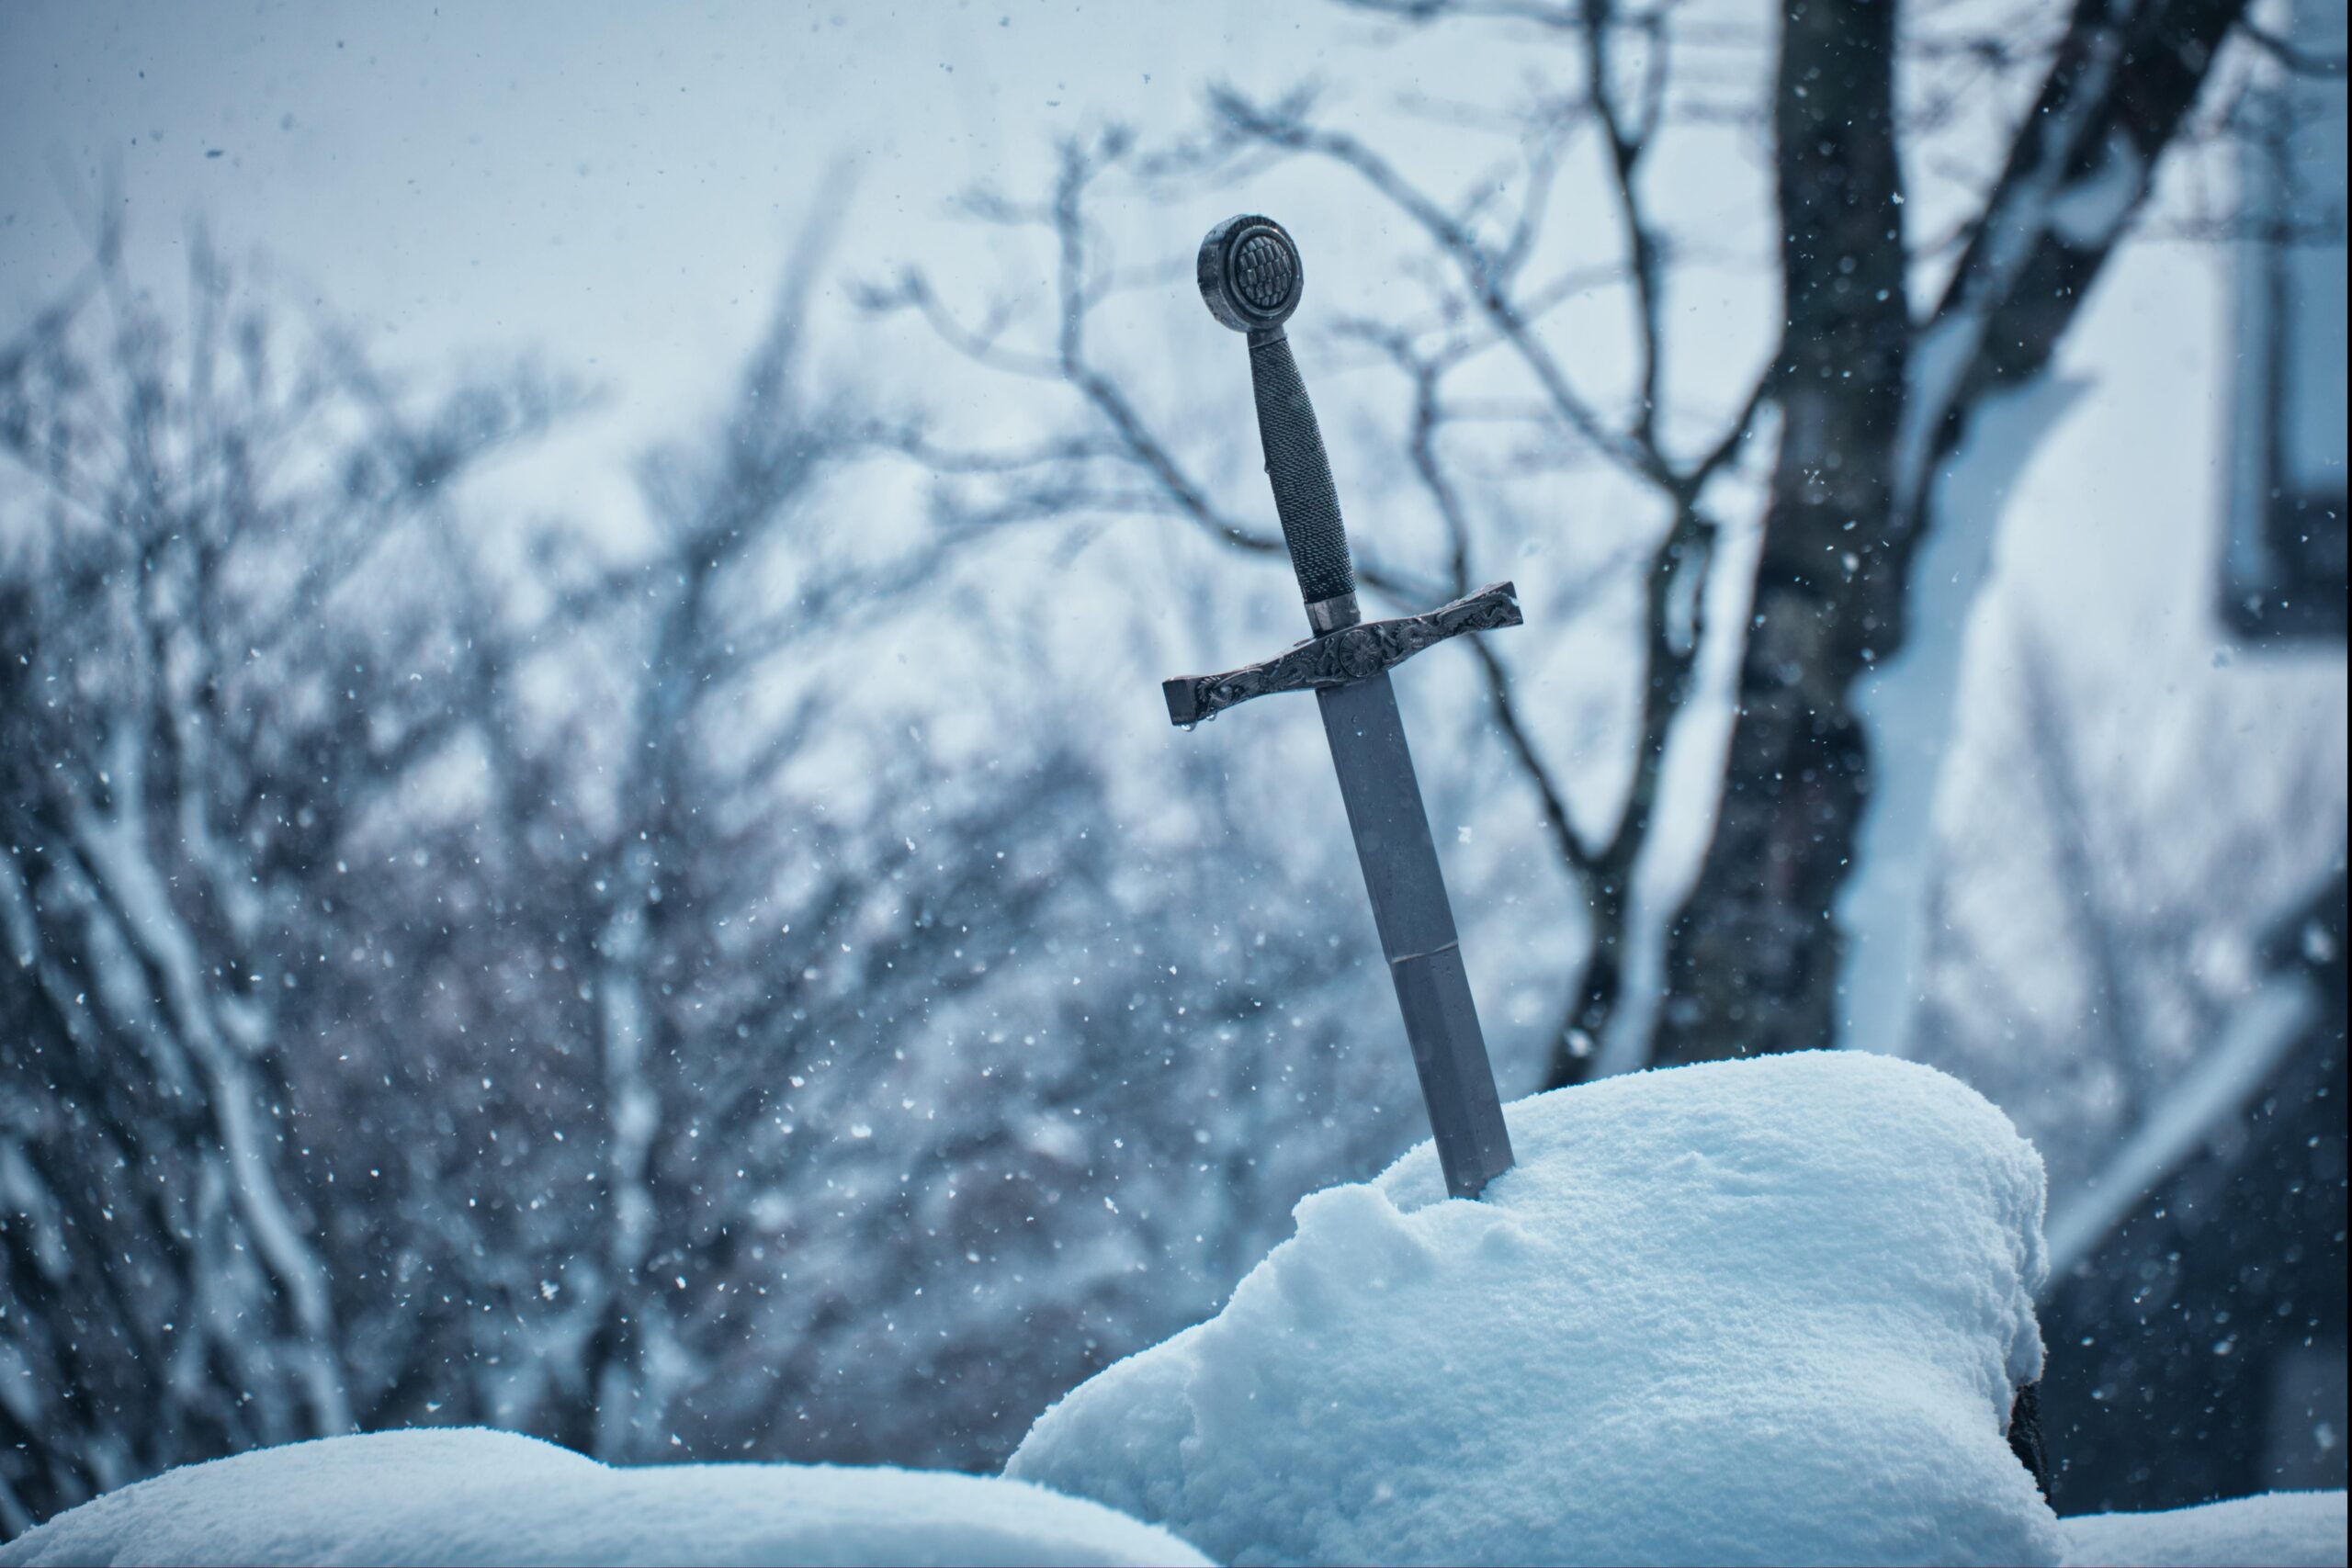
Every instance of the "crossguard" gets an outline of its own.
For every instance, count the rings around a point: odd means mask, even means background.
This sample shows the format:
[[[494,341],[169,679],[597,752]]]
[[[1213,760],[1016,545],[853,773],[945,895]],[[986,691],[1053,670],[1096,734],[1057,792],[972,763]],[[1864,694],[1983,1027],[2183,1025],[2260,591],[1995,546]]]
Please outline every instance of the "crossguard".
[[[1354,575],[1335,487],[1317,420],[1282,326],[1297,306],[1303,290],[1303,263],[1292,236],[1272,219],[1247,213],[1219,223],[1204,239],[1196,260],[1196,278],[1205,304],[1219,322],[1248,334],[1254,392],[1266,468],[1282,528],[1314,631],[1320,636],[1358,621]]]
[[[1432,645],[1462,634],[1492,630],[1523,624],[1514,584],[1506,581],[1419,615],[1351,625],[1302,643],[1272,660],[1217,675],[1175,678],[1162,682],[1171,723],[1188,728],[1244,701],[1273,693],[1344,685],[1383,672]]]

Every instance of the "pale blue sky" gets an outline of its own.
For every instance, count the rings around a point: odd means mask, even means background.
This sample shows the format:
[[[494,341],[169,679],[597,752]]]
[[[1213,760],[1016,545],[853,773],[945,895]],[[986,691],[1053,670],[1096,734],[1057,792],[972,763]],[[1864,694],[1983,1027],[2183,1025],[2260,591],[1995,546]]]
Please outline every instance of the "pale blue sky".
[[[1055,136],[1118,114],[1163,130],[1182,124],[1204,82],[1225,75],[1266,91],[1305,76],[1375,78],[1342,111],[1388,116],[1387,141],[1461,177],[1437,135],[1399,133],[1394,95],[1504,93],[1543,62],[1487,30],[1398,35],[1316,0],[1238,0],[663,6],[526,0],[492,6],[340,3],[175,5],[137,0],[7,0],[0,18],[0,308],[13,317],[62,285],[87,255],[90,205],[116,169],[146,276],[169,283],[187,221],[201,215],[232,259],[266,258],[281,287],[358,322],[392,361],[437,369],[456,356],[529,349],[607,388],[610,404],[505,483],[537,510],[593,513],[630,505],[629,462],[648,442],[684,430],[719,396],[762,320],[790,231],[832,164],[847,158],[857,175],[847,270],[878,273],[905,258],[978,280],[1023,265],[1010,244],[944,220],[947,199],[976,179],[1035,187]],[[2030,529],[2024,592],[2055,581],[2053,610],[2120,615],[2130,636],[2156,637],[2203,612],[2230,330],[2219,251],[2175,244],[2134,247],[2111,272],[2060,365],[2096,384],[2034,461],[2009,526]],[[1744,379],[1769,317],[1769,270],[1694,276],[1677,302],[1699,320],[1678,336],[1706,401]],[[1703,237],[1752,224],[1755,163],[1713,147],[1652,172],[1661,203]],[[1376,201],[1330,175],[1282,211],[1329,204],[1325,230],[1378,240],[1389,220]],[[1259,192],[1245,186],[1165,219],[1174,248]],[[1136,341],[1188,343],[1197,308],[1178,290]],[[1577,333],[1579,368],[1603,378],[1615,351],[1600,321]],[[1309,263],[1317,288],[1362,291],[1320,234]],[[1570,184],[1562,205],[1605,241],[1597,202]],[[1725,81],[1755,74],[1760,56],[1703,62]],[[1730,5],[1743,29],[1769,42],[1765,7]]]
[[[616,457],[688,422],[689,410],[718,395],[763,315],[791,229],[836,161],[855,170],[855,261],[876,266],[975,241],[939,223],[944,202],[974,179],[1034,173],[1055,136],[1106,111],[1173,121],[1209,73],[1246,69],[1260,51],[1232,36],[1244,24],[1295,42],[1299,25],[1266,29],[1263,6],[1228,0],[1166,6],[1007,0],[959,5],[617,5],[145,4],[111,0],[10,0],[0,11],[0,307],[14,316],[61,286],[87,257],[90,209],[114,169],[148,277],[167,282],[187,221],[202,216],[232,259],[266,256],[281,281],[357,323],[394,359],[430,367],[457,353],[531,347],[612,389],[618,402],[594,428]],[[1313,45],[1284,53],[1267,79],[1316,64]],[[1300,6],[1299,17],[1332,32],[1329,7]]]

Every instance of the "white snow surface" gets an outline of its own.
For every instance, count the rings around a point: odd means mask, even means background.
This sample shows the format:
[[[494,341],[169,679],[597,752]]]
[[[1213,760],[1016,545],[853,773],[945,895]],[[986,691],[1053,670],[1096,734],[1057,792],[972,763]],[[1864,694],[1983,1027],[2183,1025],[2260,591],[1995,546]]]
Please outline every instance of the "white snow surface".
[[[2042,1363],[2031,1299],[2045,1272],[2041,1159],[1990,1102],[1934,1068],[1864,1053],[1814,1053],[1653,1071],[1538,1096],[1507,1111],[1519,1163],[1477,1201],[1446,1200],[1431,1146],[1423,1144],[1374,1181],[1317,1191],[1297,1205],[1295,1233],[1245,1278],[1218,1315],[1101,1372],[1046,1413],[1013,1456],[1007,1472],[1161,1523],[1226,1562],[2060,1562],[2064,1538],[2003,1435],[2015,1388]]]
[[[187,1467],[105,1495],[0,1547],[0,1563],[1186,1564],[1272,1562],[2017,1562],[2083,1568],[2346,1564],[2346,1494],[2275,1494],[2173,1512],[2054,1519],[2002,1436],[2014,1388],[2041,1366],[2030,1299],[2046,1273],[2041,1160],[1993,1105],[1934,1068],[1865,1053],[1816,1053],[1657,1071],[1532,1098],[1507,1111],[1520,1163],[1478,1202],[1448,1201],[1427,1144],[1370,1183],[1333,1188],[1301,1201],[1295,1233],[1244,1280],[1219,1315],[1102,1372],[1046,1413],[1000,1478],[880,1468],[741,1464],[612,1468],[538,1439],[488,1429],[413,1429],[302,1443]]]
[[[1095,1505],[1015,1482],[946,1472],[764,1464],[607,1467],[567,1450],[508,1432],[436,1428],[338,1438],[261,1450],[182,1469],[115,1491],[62,1515],[0,1549],[0,1565],[152,1563],[356,1564],[1201,1564],[1206,1560],[1174,1537]]]
[[[2090,1516],[2062,1521],[2066,1563],[2074,1568],[2339,1568],[2346,1562],[2346,1493],[2336,1491],[2271,1494],[2166,1512]]]

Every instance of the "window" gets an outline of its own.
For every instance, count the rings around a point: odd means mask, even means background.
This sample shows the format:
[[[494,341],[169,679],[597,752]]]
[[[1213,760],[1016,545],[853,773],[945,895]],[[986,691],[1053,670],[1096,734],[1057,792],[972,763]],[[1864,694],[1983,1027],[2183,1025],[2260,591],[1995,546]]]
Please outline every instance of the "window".
[[[2233,417],[2233,483],[2222,570],[2222,617],[2239,632],[2256,639],[2346,636],[2346,101],[2344,77],[2281,68],[2274,93],[2267,94],[2245,165],[2249,237],[2242,243],[2238,313],[2239,378]],[[2346,44],[2344,6],[2298,0],[2292,10],[2291,48],[2310,60],[2342,60]]]

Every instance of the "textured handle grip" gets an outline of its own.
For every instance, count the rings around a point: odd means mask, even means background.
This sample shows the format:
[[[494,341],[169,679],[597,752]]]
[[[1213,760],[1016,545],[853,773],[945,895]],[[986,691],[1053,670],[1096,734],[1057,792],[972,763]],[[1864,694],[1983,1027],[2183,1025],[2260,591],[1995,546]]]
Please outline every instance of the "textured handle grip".
[[[1353,592],[1356,584],[1332,476],[1314,412],[1284,335],[1277,329],[1250,334],[1251,369],[1261,441],[1279,519],[1304,598],[1309,604]]]

